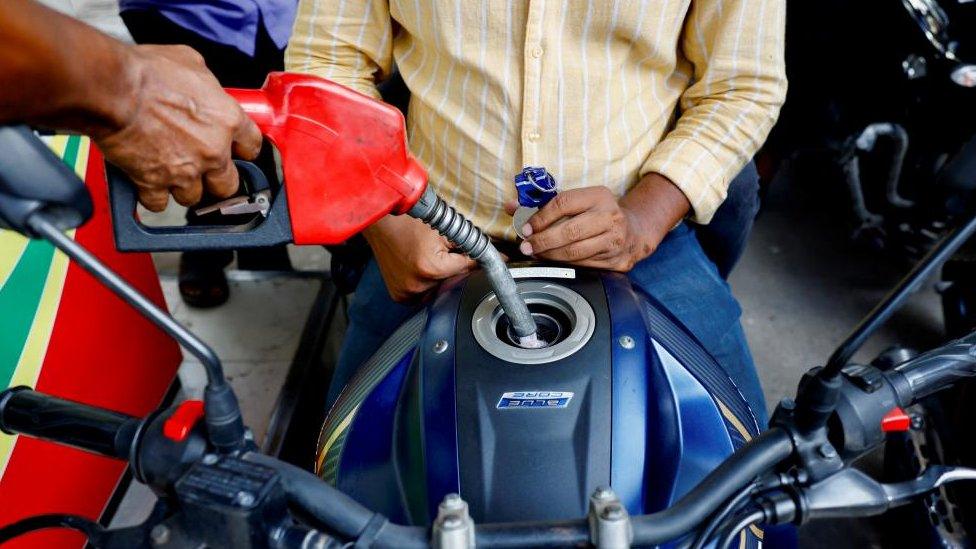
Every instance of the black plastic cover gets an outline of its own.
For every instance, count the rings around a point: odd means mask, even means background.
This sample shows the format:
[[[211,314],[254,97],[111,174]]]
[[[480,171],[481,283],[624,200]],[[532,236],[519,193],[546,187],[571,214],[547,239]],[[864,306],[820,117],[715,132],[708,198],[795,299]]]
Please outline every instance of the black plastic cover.
[[[176,483],[175,492],[183,512],[181,518],[184,531],[192,533],[195,543],[191,546],[212,547],[256,548],[268,546],[268,532],[288,522],[287,505],[279,474],[272,469],[234,457],[222,456],[212,460],[205,460],[195,465]]]
[[[604,288],[598,275],[577,269],[577,279],[557,281],[581,295],[591,304],[596,316],[595,332],[586,345],[572,356],[552,363],[527,365],[507,363],[486,352],[474,339],[470,322],[475,308],[491,290],[483,273],[475,273],[469,278],[462,296],[458,318],[463,319],[457,326],[457,357],[464,357],[456,366],[456,392],[458,457],[461,495],[469,503],[471,515],[476,522],[488,517],[493,521],[553,520],[577,518],[586,514],[589,496],[596,487],[610,484],[611,433],[607,426],[611,425],[611,328]],[[503,393],[520,391],[558,391],[575,393],[564,408],[497,408]]]
[[[91,217],[93,210],[91,198],[82,180],[26,126],[0,127],[0,226],[7,227],[29,236],[33,236],[27,222],[33,214],[42,211],[46,214],[47,220],[63,230],[80,226]]]

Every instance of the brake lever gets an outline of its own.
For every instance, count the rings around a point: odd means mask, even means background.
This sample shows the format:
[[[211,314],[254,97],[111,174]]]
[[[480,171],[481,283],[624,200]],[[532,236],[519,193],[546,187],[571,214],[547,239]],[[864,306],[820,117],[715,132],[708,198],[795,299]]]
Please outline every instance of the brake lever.
[[[908,481],[886,484],[877,481],[860,471],[848,468],[808,487],[801,491],[803,518],[802,522],[818,519],[858,516],[872,516],[881,514],[892,508],[905,504],[920,496],[937,489],[949,483],[964,480],[976,480],[976,469],[938,465],[932,465],[916,478]]]
[[[961,467],[950,467],[942,465],[931,465],[918,477],[912,480],[890,484],[881,484],[891,508],[905,503],[916,497],[935,490],[949,483],[965,480],[976,480],[976,469]]]

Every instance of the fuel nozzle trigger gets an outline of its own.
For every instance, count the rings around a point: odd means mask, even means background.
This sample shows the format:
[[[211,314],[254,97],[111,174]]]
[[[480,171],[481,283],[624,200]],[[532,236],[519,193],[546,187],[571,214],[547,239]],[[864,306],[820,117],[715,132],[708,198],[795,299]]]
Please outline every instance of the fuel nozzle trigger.
[[[193,214],[200,216],[217,213],[224,216],[257,213],[266,218],[271,207],[272,193],[268,182],[262,171],[254,164],[247,162],[237,162],[239,172],[243,169],[240,186],[240,194],[207,206],[196,209]]]

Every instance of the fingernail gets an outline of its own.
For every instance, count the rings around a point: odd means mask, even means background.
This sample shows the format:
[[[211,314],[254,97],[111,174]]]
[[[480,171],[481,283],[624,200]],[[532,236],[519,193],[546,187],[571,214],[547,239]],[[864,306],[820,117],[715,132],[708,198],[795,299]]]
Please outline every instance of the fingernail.
[[[533,249],[530,243],[525,241],[520,244],[519,248],[522,253],[527,256],[531,256],[533,252]]]
[[[527,237],[532,235],[533,234],[533,230],[531,225],[527,223],[522,227],[522,234]]]

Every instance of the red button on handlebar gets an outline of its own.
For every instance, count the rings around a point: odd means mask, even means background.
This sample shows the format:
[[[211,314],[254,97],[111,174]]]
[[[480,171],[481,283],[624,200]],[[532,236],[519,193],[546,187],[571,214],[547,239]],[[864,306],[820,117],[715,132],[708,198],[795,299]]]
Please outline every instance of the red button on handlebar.
[[[905,432],[911,429],[911,418],[904,410],[899,407],[895,407],[882,418],[881,425],[882,432]]]
[[[181,442],[185,440],[196,423],[204,414],[204,402],[197,400],[187,400],[180,404],[173,414],[164,422],[163,429],[164,436],[176,442]]]

